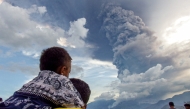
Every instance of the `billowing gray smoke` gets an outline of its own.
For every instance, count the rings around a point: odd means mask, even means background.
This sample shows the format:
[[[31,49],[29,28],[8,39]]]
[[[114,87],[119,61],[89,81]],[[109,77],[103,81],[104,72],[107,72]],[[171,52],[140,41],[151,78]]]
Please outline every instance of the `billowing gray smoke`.
[[[153,41],[154,43],[156,39],[157,38],[153,36],[153,32],[148,29],[145,25],[141,18],[135,15],[134,15],[133,11],[126,10],[121,8],[120,6],[117,6],[110,4],[104,6],[104,8],[99,17],[103,17],[104,20],[102,28],[106,31],[106,37],[108,38],[113,49],[114,55],[113,62],[117,67],[119,70],[119,74],[122,74],[125,69],[127,69],[132,73],[141,73],[145,71],[149,68],[159,63],[158,61],[156,62],[154,57],[154,61],[152,61],[153,49],[152,51]]]

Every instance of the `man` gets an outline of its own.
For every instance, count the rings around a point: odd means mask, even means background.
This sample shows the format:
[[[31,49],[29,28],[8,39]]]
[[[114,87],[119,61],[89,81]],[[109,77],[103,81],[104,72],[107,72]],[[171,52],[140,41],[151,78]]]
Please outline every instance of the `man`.
[[[51,109],[54,107],[75,107],[84,108],[85,106],[79,93],[73,85],[69,78],[68,79],[71,68],[71,61],[72,59],[68,53],[64,48],[58,47],[53,47],[43,50],[40,59],[40,71],[37,77],[36,77],[32,80],[24,85],[23,86],[22,88],[17,91],[9,98],[2,103],[0,103],[0,109]]]
[[[174,104],[173,102],[169,102],[170,109],[175,109]]]
[[[190,102],[187,102],[184,104],[185,108],[186,109],[190,109]]]

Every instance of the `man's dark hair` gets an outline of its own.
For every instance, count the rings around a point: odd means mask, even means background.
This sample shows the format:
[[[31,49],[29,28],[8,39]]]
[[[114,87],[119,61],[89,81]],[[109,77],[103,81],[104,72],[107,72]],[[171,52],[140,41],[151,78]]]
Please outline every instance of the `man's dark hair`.
[[[174,103],[173,102],[169,102],[170,107],[171,106],[174,106]]]
[[[58,47],[50,47],[52,48],[48,48],[42,51],[40,59],[40,70],[50,70],[56,72],[56,71],[60,66],[64,66],[64,65],[66,66],[68,62],[72,60],[72,59],[68,53],[64,48]]]
[[[80,94],[82,99],[85,104],[87,104],[88,101],[90,97],[91,91],[89,85],[85,82],[79,79],[73,78],[70,79],[70,80],[73,84],[74,86]]]

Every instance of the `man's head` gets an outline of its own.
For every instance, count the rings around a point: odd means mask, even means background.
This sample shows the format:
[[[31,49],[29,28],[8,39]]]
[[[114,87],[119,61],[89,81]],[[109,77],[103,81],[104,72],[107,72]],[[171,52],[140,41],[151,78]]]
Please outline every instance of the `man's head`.
[[[70,79],[70,80],[73,84],[74,86],[80,94],[82,99],[85,104],[87,104],[90,97],[91,91],[89,85],[85,82],[79,79],[73,78]],[[85,107],[86,109],[86,106]]]
[[[40,59],[40,68],[41,72],[43,70],[50,70],[55,72],[59,74],[61,74],[67,77],[68,77],[71,69],[71,61],[72,59],[68,53],[64,48],[58,47],[50,47],[52,48],[48,48],[44,50],[43,49]]]
[[[185,109],[190,109],[190,102],[189,103],[185,103],[185,105],[184,103]]]
[[[173,102],[169,102],[169,104],[170,108],[174,108],[174,103]]]

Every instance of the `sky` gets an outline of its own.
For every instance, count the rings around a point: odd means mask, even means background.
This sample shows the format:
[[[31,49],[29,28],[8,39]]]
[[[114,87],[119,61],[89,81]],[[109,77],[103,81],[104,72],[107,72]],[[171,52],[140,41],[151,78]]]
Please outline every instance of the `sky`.
[[[153,103],[190,90],[190,86],[188,83],[190,75],[190,71],[189,67],[190,63],[190,29],[190,1],[186,0],[150,0],[101,0],[97,1],[93,0],[81,0],[80,2],[73,0],[59,0],[55,1],[41,0],[0,0],[0,76],[0,96],[5,100],[10,96],[24,84],[29,81],[37,75],[39,71],[39,59],[41,51],[46,48],[53,46],[59,46],[65,48],[73,58],[72,63],[72,70],[69,77],[80,78],[89,84],[92,91],[90,102],[101,100],[109,100],[113,99],[116,101],[112,104],[112,108],[122,101],[134,99],[142,103]]]

